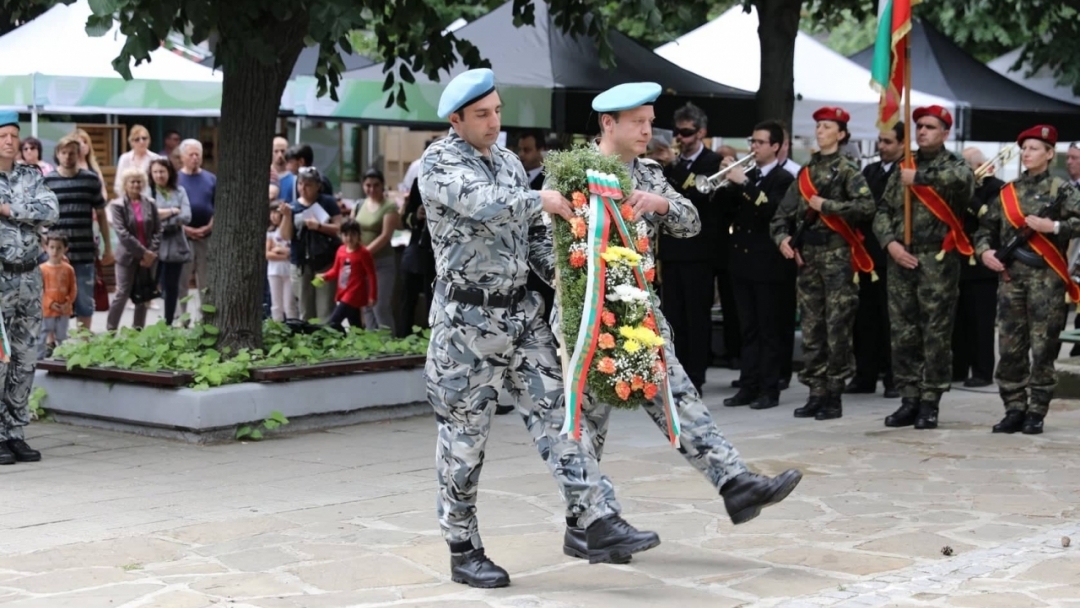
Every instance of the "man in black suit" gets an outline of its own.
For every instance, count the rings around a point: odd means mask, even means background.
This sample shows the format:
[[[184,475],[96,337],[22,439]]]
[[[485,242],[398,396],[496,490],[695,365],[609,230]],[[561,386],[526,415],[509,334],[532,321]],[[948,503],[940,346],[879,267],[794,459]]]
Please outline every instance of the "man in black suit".
[[[702,227],[699,234],[690,238],[675,238],[661,234],[658,245],[662,308],[672,330],[676,356],[700,394],[710,360],[711,334],[711,310],[713,301],[714,251],[721,236],[721,212],[709,195],[698,192],[693,183],[697,175],[710,176],[719,170],[720,157],[702,144],[707,130],[707,118],[702,110],[689,103],[674,112],[675,136],[679,139],[681,154],[663,171],[669,182],[682,195],[689,199],[698,211]],[[729,306],[722,302],[725,312]]]
[[[899,393],[894,384],[891,365],[891,348],[887,300],[886,265],[885,253],[873,232],[871,219],[855,227],[864,235],[864,242],[877,270],[878,280],[873,282],[871,274],[860,273],[859,298],[853,337],[853,344],[856,361],[856,373],[844,392],[851,394],[872,394],[876,392],[878,378],[883,376],[883,397],[888,398],[899,398]],[[895,172],[904,153],[904,122],[898,122],[893,128],[880,133],[877,142],[880,161],[867,165],[862,172],[870,188],[876,203],[880,202],[890,176]]]
[[[997,294],[999,275],[987,268],[977,259],[975,266],[966,262],[962,264],[952,340],[953,370],[953,381],[963,381],[963,386],[971,388],[991,386],[995,365],[995,331]],[[978,183],[971,201],[964,210],[962,217],[965,231],[970,237],[979,227],[979,217],[984,207],[996,199],[1005,183],[992,175],[988,175]],[[978,148],[967,148],[961,153],[974,170],[987,160]]]
[[[738,393],[723,402],[728,407],[749,405],[754,409],[767,409],[778,405],[784,356],[791,362],[792,351],[784,352],[783,331],[794,333],[794,314],[789,320],[782,317],[791,310],[782,303],[786,281],[793,280],[796,271],[795,262],[784,258],[770,238],[769,225],[777,207],[794,180],[792,174],[781,167],[777,157],[784,140],[783,128],[777,121],[766,121],[755,126],[749,146],[756,165],[746,173],[740,168],[731,169],[726,176],[732,184],[722,189],[719,198],[726,211],[733,216],[729,260],[740,324],[743,348]],[[728,167],[736,159],[729,157],[722,161],[721,167]]]

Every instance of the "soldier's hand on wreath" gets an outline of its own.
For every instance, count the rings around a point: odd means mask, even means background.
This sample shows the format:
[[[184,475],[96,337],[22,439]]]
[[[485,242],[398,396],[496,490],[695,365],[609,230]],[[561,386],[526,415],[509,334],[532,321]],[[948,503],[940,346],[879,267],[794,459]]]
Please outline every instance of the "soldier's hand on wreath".
[[[893,241],[888,245],[887,250],[896,263],[900,266],[907,269],[914,269],[918,267],[919,263],[918,259],[907,251],[903,245],[897,241]]]
[[[634,190],[626,201],[632,208],[634,212],[634,219],[638,220],[647,213],[651,212],[661,215],[667,214],[670,208],[668,201],[663,197],[652,193],[639,190]]]
[[[1046,234],[1053,233],[1054,229],[1054,221],[1047,218],[1044,218],[1032,215],[1028,215],[1025,221],[1026,225],[1037,232]]]
[[[569,201],[563,195],[558,192],[550,190],[540,190],[540,195],[543,211],[551,214],[560,216],[564,219],[569,220],[574,217],[573,209]]]
[[[1000,273],[1006,271],[1005,267],[996,256],[996,250],[991,249],[984,252],[980,257],[984,266],[993,271]]]

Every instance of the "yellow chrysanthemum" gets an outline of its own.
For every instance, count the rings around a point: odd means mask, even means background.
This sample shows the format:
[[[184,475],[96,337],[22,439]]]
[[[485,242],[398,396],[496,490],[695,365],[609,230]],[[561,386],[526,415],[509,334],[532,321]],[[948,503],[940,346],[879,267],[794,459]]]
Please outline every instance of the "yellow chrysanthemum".
[[[628,340],[624,343],[623,347],[626,352],[631,353],[636,353],[642,348],[640,343],[634,340]]]
[[[643,326],[634,327],[626,326],[622,326],[619,331],[620,335],[628,340],[650,347],[657,347],[664,344],[663,338],[658,335],[653,331]]]
[[[610,246],[602,255],[603,259],[609,263],[622,262],[631,265],[639,263],[641,259],[640,254],[628,248],[616,246]]]

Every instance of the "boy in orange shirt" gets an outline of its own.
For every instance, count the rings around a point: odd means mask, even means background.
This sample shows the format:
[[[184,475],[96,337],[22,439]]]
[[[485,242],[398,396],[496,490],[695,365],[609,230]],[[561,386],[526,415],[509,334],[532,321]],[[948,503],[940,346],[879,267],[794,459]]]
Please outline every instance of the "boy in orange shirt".
[[[51,356],[53,349],[67,338],[69,320],[77,293],[76,275],[74,269],[65,259],[68,247],[67,238],[62,234],[50,233],[46,238],[47,261],[40,265],[43,281],[43,318],[39,348],[39,358]]]

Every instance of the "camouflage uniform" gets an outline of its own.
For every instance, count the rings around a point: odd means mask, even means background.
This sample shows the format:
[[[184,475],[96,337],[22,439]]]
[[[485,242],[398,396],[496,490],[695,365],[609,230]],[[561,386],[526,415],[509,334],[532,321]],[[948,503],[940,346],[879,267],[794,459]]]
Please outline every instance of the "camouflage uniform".
[[[995,376],[1006,410],[1028,411],[1045,416],[1056,386],[1054,363],[1061,347],[1058,336],[1067,316],[1068,306],[1065,300],[1065,285],[1061,278],[1048,266],[1036,268],[1014,259],[1008,266],[1010,282],[1000,281],[998,288],[998,322],[1000,359]],[[1057,180],[1056,197],[1062,206],[1052,219],[1060,221],[1059,234],[1044,234],[1065,256],[1070,238],[1080,235],[1080,192],[1070,184],[1057,179],[1045,172],[1035,176],[1023,176],[1014,182],[1018,200],[1025,216],[1034,215],[1051,203],[1051,184]],[[988,205],[975,236],[975,250],[978,257],[988,250],[998,248],[1011,240],[1016,231],[1005,217],[1000,198],[995,198]],[[1030,406],[1027,394],[1030,386]]]
[[[856,273],[852,265],[850,249],[846,241],[818,218],[805,230],[799,253],[804,263],[798,272],[798,299],[800,307],[805,365],[799,376],[800,381],[809,386],[811,396],[840,396],[844,389],[845,381],[854,375],[853,328],[858,305],[858,286],[854,281]],[[838,153],[827,155],[814,152],[806,169],[824,201],[821,211],[825,214],[839,216],[853,226],[871,218],[874,212],[874,198],[856,163]],[[770,226],[772,239],[779,246],[805,218],[809,206],[801,194],[797,178],[779,205]]]
[[[487,437],[500,390],[510,392],[542,458],[550,468],[581,527],[620,511],[610,480],[601,474],[585,443],[559,436],[565,414],[561,373],[553,335],[542,319],[542,298],[537,293],[524,291],[530,264],[540,276],[551,276],[553,255],[543,220],[539,193],[529,189],[527,175],[516,155],[495,144],[486,158],[454,132],[427,148],[421,159],[419,186],[426,210],[439,278],[430,315],[432,332],[425,371],[428,399],[435,411],[438,430],[436,460],[438,484],[437,511],[441,529],[453,553],[459,554],[483,547],[477,528],[475,502]],[[524,294],[509,307],[467,304],[450,298],[444,287],[484,290],[488,295]]]
[[[952,365],[951,342],[953,319],[959,288],[960,263],[969,263],[955,252],[948,253],[939,262],[937,258],[949,227],[934,215],[911,193],[913,243],[906,250],[919,260],[916,269],[901,268],[890,255],[887,260],[888,301],[894,376],[901,397],[936,403],[942,393],[950,389]],[[918,151],[915,155],[917,169],[915,184],[931,185],[958,217],[963,218],[964,209],[974,192],[973,172],[961,156],[941,148],[938,152]],[[900,171],[896,171],[890,178],[874,219],[874,231],[884,250],[894,241],[904,243],[904,190]]]
[[[660,299],[654,293],[653,302],[658,328],[665,342],[664,349],[668,370],[668,379],[681,427],[679,452],[719,490],[731,479],[748,471],[738,452],[724,437],[716,425],[685,370],[676,357],[672,331],[660,308]],[[688,200],[676,192],[664,176],[662,167],[653,160],[639,159],[629,168],[635,188],[660,195],[669,202],[669,211],[664,216],[650,213],[643,216],[653,256],[660,231],[677,238],[687,238],[697,234],[701,227],[698,212]],[[588,438],[598,460],[602,457],[611,409],[611,404],[596,401],[591,394],[586,393],[582,408],[582,436]],[[659,396],[643,408],[664,435],[668,436],[667,422],[662,403]],[[561,315],[557,301],[552,317],[552,328],[557,339],[561,337]],[[567,513],[569,518],[579,507],[573,506]],[[550,282],[554,273],[540,275]]]
[[[29,422],[28,405],[37,357],[36,345],[42,320],[42,297],[43,283],[37,260],[41,253],[40,228],[54,223],[58,218],[58,203],[55,194],[45,186],[41,172],[35,167],[16,164],[11,172],[0,172],[0,202],[11,205],[11,217],[0,217],[0,259],[4,265],[0,273],[0,307],[11,350],[9,364],[0,363],[0,379],[3,383],[0,395],[0,440],[24,439],[23,429]]]

